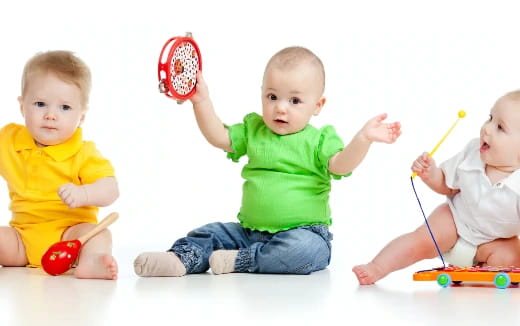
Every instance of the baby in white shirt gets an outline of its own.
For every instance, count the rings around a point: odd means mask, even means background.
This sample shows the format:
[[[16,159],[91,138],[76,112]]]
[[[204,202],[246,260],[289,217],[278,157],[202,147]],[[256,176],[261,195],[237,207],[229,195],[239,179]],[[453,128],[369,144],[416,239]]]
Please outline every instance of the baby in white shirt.
[[[470,266],[480,263],[495,266],[520,266],[520,178],[520,89],[500,97],[491,110],[489,119],[482,126],[479,139],[474,139],[459,153],[438,167],[432,157],[425,152],[414,161],[412,169],[433,191],[447,196],[447,201],[436,208],[427,219],[439,248],[448,262],[458,266]],[[369,264],[354,266],[353,271],[362,285],[372,284],[394,271],[404,268],[424,259],[434,258],[438,254],[426,225],[424,224],[412,232],[402,235],[388,243]]]

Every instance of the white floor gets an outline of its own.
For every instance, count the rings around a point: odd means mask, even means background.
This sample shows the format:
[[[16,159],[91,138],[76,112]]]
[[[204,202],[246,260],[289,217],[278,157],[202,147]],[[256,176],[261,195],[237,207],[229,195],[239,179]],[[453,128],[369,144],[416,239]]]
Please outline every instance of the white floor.
[[[199,325],[205,323],[216,325],[328,325],[343,325],[355,323],[414,325],[487,325],[495,324],[516,325],[520,323],[520,287],[500,290],[489,284],[475,284],[443,289],[433,282],[414,282],[411,278],[416,268],[411,268],[394,273],[374,286],[359,287],[355,278],[350,271],[350,266],[332,265],[327,269],[307,276],[281,275],[232,274],[215,276],[209,273],[178,278],[140,278],[134,275],[131,266],[133,255],[116,254],[119,258],[121,272],[118,281],[78,280],[69,275],[54,277],[49,276],[39,269],[15,268],[0,268],[0,325],[151,325]]]

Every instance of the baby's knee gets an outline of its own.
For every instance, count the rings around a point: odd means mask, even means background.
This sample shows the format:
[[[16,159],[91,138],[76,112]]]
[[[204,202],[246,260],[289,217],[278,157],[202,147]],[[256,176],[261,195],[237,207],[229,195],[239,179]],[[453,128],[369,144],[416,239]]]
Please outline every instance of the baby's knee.
[[[296,272],[301,271],[304,275],[315,270],[323,269],[329,264],[331,255],[330,244],[321,236],[311,231],[304,231],[309,233],[305,235],[305,239],[301,239],[299,244],[294,244],[294,246],[288,247],[286,254],[291,260],[299,262],[299,266]],[[313,270],[302,272],[308,268]]]
[[[327,258],[330,256],[330,249],[326,242],[318,238],[317,241],[306,243],[302,243],[302,245],[292,249],[287,250],[289,255],[292,251],[296,255],[302,257],[306,257],[310,260],[315,259],[320,259],[324,257]]]
[[[506,239],[497,239],[483,244],[478,247],[477,256],[477,261],[494,266],[520,266],[520,240],[516,237]]]
[[[520,252],[515,251],[511,250],[504,250],[500,252],[495,252],[494,254],[490,255],[488,259],[487,264],[493,266],[501,266],[505,267],[514,266],[520,266]]]
[[[433,258],[438,255],[435,245],[431,237],[418,230],[407,234],[406,234],[397,239],[397,241],[405,241],[403,242],[412,244],[413,245],[408,245],[402,248],[403,254],[415,260],[420,260]]]
[[[111,241],[112,239],[112,234],[110,230],[106,229],[105,229],[101,231],[96,235],[96,237]]]

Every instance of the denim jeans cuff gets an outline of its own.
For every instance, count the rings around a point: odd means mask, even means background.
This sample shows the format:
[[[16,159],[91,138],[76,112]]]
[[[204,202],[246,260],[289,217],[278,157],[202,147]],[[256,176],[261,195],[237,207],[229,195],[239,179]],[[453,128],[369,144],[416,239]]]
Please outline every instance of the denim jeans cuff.
[[[235,261],[235,272],[249,272],[249,269],[252,264],[253,259],[252,254],[250,248],[243,248],[238,251],[237,257]]]
[[[184,244],[175,246],[168,251],[170,251],[176,254],[184,265],[186,269],[187,274],[193,273],[202,262],[203,253],[201,249],[187,244]]]

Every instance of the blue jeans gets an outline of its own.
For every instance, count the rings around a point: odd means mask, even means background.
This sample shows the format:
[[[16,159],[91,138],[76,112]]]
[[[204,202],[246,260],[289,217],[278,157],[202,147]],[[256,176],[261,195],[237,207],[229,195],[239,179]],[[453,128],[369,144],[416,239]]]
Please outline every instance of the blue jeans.
[[[176,241],[169,251],[176,253],[185,266],[187,273],[201,273],[209,270],[209,258],[213,251],[221,249],[232,250],[239,250],[235,263],[235,272],[268,273],[307,274],[326,268],[330,262],[332,234],[328,230],[328,226],[322,225],[304,226],[272,234],[267,232],[254,231],[243,227],[238,223],[221,223],[217,222],[206,225],[189,232],[187,236]]]

